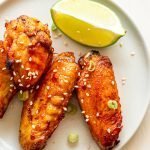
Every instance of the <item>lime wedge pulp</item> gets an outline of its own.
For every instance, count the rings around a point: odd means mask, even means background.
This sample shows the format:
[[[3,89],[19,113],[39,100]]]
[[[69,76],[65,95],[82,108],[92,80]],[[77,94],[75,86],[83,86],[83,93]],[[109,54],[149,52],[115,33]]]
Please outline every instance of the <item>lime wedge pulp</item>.
[[[116,42],[119,38],[125,35],[125,31],[122,26],[119,19],[115,13],[111,10],[105,6],[99,3],[89,0],[62,0],[58,2],[51,8],[51,12],[52,18],[56,26],[64,33],[72,39],[80,43],[88,46],[97,47],[105,47],[111,45]]]

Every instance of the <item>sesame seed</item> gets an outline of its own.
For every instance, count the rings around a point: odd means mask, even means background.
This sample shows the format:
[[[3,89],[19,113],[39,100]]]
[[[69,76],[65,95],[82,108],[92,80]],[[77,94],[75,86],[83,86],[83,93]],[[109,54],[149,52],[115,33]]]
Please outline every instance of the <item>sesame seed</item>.
[[[35,125],[32,125],[32,128],[35,129]]]
[[[85,85],[88,83],[84,82],[84,86]]]
[[[38,114],[38,110],[37,109],[36,114]]]
[[[67,108],[65,107],[62,108],[64,109],[62,110],[67,111]]]
[[[109,134],[111,132],[110,128],[108,128],[107,131]]]
[[[89,76],[89,74],[86,74],[85,77],[88,78]]]
[[[32,75],[35,76],[35,72],[32,72]]]
[[[18,82],[21,82],[20,78],[19,80],[18,78]]]
[[[14,80],[13,79],[13,77],[10,77],[10,81]]]
[[[85,116],[88,120],[89,116],[88,115]]]
[[[65,83],[68,83],[68,80],[64,80]]]
[[[79,88],[79,86],[75,85],[74,88]]]
[[[29,88],[31,85],[29,84],[25,87]]]
[[[11,89],[8,90],[11,92],[13,92],[13,90]]]
[[[64,72],[65,70],[64,66],[63,68],[62,68]]]
[[[38,71],[35,71],[35,74],[38,75]]]
[[[24,69],[24,65],[21,65],[21,68]]]
[[[1,53],[5,52],[4,51],[4,49],[0,49]]]
[[[63,93],[63,95],[68,95],[68,93]]]
[[[79,100],[81,101],[82,104],[84,100],[83,99]]]
[[[38,77],[37,76],[33,76],[34,79]]]
[[[135,56],[135,52],[131,52],[130,54],[131,56]]]
[[[116,83],[113,81],[111,81],[111,84],[114,85]]]
[[[45,87],[47,88],[48,91],[50,88],[50,86]]]
[[[24,44],[24,42],[23,41],[19,41],[20,44]]]
[[[124,77],[123,76],[122,81],[126,81],[126,77]]]
[[[122,81],[122,85],[125,85],[126,83],[126,81]]]
[[[29,43],[28,46],[32,46],[32,43]]]
[[[16,76],[16,72],[14,71],[13,70],[13,75]]]
[[[29,57],[29,62],[33,61],[32,60],[32,57]]]
[[[38,86],[37,84],[36,89],[39,89],[39,85]]]
[[[81,74],[79,71],[78,74],[79,78]]]
[[[83,114],[85,114],[85,111],[80,112]]]
[[[96,114],[96,117],[100,117],[98,116],[100,115],[98,111]]]
[[[20,83],[19,86],[23,87],[23,84]]]
[[[30,103],[31,107],[33,104],[33,102],[31,100]]]
[[[57,69],[54,69],[53,72],[57,72]]]
[[[3,70],[2,71],[6,70],[6,67],[5,67],[1,69]]]
[[[15,85],[14,88],[15,89],[16,89]]]
[[[33,91],[33,89],[31,89],[30,92],[31,94]]]
[[[62,100],[64,100],[63,96],[61,99]]]
[[[48,98],[51,98],[52,96],[53,95],[48,95]]]
[[[86,80],[87,79],[83,79],[84,83]]]
[[[88,118],[84,120],[87,122],[90,120]]]
[[[89,93],[86,93],[86,96],[90,96]]]
[[[19,91],[21,95],[23,92],[22,90]]]
[[[12,84],[10,84],[10,87],[14,87],[14,85]]]
[[[23,79],[25,76],[26,75],[22,75],[21,78]]]
[[[27,70],[27,71],[31,69],[29,68],[24,69]]]
[[[20,60],[16,60],[16,63],[20,63],[22,61]]]
[[[26,80],[30,79],[28,78],[30,77],[26,77]]]
[[[7,33],[5,33],[4,36],[5,39],[7,37]]]
[[[86,86],[89,88],[91,88],[91,85],[89,84]]]
[[[32,72],[28,72],[28,76],[31,76],[32,74]]]

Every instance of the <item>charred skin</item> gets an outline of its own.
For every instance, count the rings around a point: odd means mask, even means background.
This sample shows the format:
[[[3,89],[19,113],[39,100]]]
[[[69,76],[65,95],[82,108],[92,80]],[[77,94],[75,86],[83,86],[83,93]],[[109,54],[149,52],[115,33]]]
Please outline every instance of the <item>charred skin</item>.
[[[34,18],[31,18],[27,16],[20,16],[20,17],[5,24],[6,30],[4,38],[5,38],[4,42],[4,46],[5,48],[8,52],[8,58],[11,63],[12,63],[11,67],[12,73],[13,71],[14,81],[16,85],[17,85],[19,89],[27,89],[36,84],[44,72],[47,65],[52,59],[53,49],[51,46],[52,42],[50,37],[50,33],[48,29],[48,26],[43,24],[38,20]]]
[[[9,103],[16,92],[16,87],[15,87],[11,78],[11,75],[9,69],[6,68],[9,66],[6,66],[7,62],[7,53],[3,46],[3,43],[4,42],[0,41],[0,118],[2,118],[9,104]]]
[[[101,148],[105,150],[107,150],[113,148],[118,142],[119,133],[120,133],[122,126],[122,119],[121,110],[120,99],[118,95],[117,85],[115,79],[112,65],[108,57],[99,55],[99,52],[95,51],[91,51],[91,52],[84,56],[79,60],[79,64],[81,67],[81,74],[77,83],[79,87],[77,91],[78,98],[87,123],[89,126],[91,133],[93,137]],[[116,110],[108,108],[108,101],[111,100],[116,100],[118,104],[118,108]],[[91,68],[93,67],[94,69]]]
[[[50,70],[48,71],[41,84],[39,90],[35,91],[28,100],[24,103],[21,120],[20,133],[20,142],[24,150],[40,150],[44,148],[48,139],[52,134],[57,127],[64,116],[64,109],[66,108],[69,101],[72,95],[72,93],[78,75],[78,71],[79,67],[75,62],[75,59],[73,53],[63,53],[59,55],[55,58]]]

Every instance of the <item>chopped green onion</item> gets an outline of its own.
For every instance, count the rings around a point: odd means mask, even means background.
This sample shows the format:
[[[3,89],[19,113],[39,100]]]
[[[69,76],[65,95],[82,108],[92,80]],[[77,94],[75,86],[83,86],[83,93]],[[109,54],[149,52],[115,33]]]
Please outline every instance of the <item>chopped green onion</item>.
[[[70,133],[68,136],[68,142],[73,143],[77,143],[79,139],[79,138],[78,134],[74,133]]]
[[[95,69],[95,64],[91,59],[90,61],[90,65],[89,63],[88,71],[93,72]]]
[[[67,113],[72,115],[76,114],[77,110],[77,106],[71,103],[68,104]]]
[[[18,95],[18,99],[21,101],[26,101],[29,97],[29,91],[25,91],[22,93],[19,92]]]
[[[58,30],[57,29],[57,28],[55,24],[53,22],[51,27],[52,31]]]
[[[118,104],[116,100],[109,100],[108,102],[108,106],[110,109],[114,109],[114,110],[118,108]]]

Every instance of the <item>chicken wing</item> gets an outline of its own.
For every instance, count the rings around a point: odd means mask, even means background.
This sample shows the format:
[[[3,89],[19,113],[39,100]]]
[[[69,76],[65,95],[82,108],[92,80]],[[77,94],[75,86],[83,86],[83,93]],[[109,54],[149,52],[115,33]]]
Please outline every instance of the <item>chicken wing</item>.
[[[81,108],[82,108],[82,113],[84,114],[85,120],[89,126],[91,133],[93,137],[102,149],[108,150],[115,146],[118,142],[118,137],[122,127],[122,121],[121,110],[120,99],[118,95],[117,85],[115,79],[113,70],[112,65],[108,57],[99,55],[99,52],[95,51],[91,51],[84,56],[80,58],[79,63],[81,67],[81,73],[77,84],[78,86],[77,93]],[[109,106],[111,101],[115,102],[116,106],[115,107]]]
[[[5,38],[4,42],[4,46],[5,48],[8,52],[8,58],[11,63],[12,63],[11,68],[13,72],[14,81],[17,86],[21,89],[27,89],[36,84],[42,75],[47,65],[52,58],[52,56],[53,50],[51,46],[52,42],[50,37],[50,33],[48,29],[48,26],[43,24],[38,20],[34,18],[31,18],[27,16],[20,16],[20,17],[5,24],[6,30],[4,38]]]
[[[10,67],[5,65],[7,64],[7,55],[6,51],[3,46],[3,42],[1,40],[0,43],[0,118],[2,118],[7,108],[10,101],[16,92],[16,88],[13,83],[13,78],[10,73],[9,69],[6,67]]]
[[[24,104],[23,108],[22,115],[20,130],[20,142],[24,150],[40,150],[44,148],[48,139],[52,134],[57,127],[60,121],[63,119],[64,115],[64,111],[66,111],[66,108],[73,91],[76,80],[78,75],[78,71],[79,67],[78,66],[75,62],[75,59],[73,53],[69,52],[67,53],[63,53],[59,55],[55,58],[50,70],[48,72],[44,78],[41,84],[39,89],[33,94],[31,96]]]

